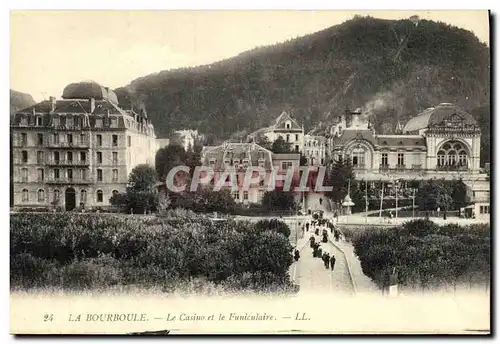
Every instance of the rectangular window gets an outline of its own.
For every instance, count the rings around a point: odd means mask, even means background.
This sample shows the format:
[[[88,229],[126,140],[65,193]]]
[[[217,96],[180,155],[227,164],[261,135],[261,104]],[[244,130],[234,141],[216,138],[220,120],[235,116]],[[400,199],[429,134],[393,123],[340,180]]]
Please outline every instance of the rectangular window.
[[[72,143],[73,145],[73,135],[71,134],[67,134],[67,143],[71,145]]]
[[[27,163],[28,161],[28,153],[29,152],[25,151],[20,152],[23,154],[21,154],[22,156],[22,163]]]
[[[37,143],[39,146],[43,146],[43,134],[38,133],[37,136]]]
[[[29,193],[27,189],[24,189],[22,192],[22,202],[28,202],[29,200]]]
[[[118,153],[116,152],[112,152],[112,158],[113,164],[117,164],[118,162]]]
[[[95,127],[100,128],[104,127],[103,126],[103,119],[99,118],[95,120],[97,121],[96,122]]]
[[[72,116],[68,116],[67,118],[66,116],[66,124],[68,127],[72,127],[74,125],[73,122],[74,124],[73,118]]]
[[[248,200],[248,191],[244,191],[244,200]]]
[[[118,122],[116,118],[111,118],[111,126],[112,128],[116,128],[118,126]]]
[[[21,181],[24,182],[28,182],[28,172],[27,168],[23,168],[21,171]]]
[[[53,117],[53,126],[58,127],[60,126],[60,121],[59,117],[55,116],[57,117]]]
[[[235,191],[237,192],[233,192],[233,197],[235,200],[239,200],[239,192]]]
[[[96,137],[97,141],[97,146],[100,147],[102,146],[102,135],[98,134]]]
[[[80,144],[84,145],[86,142],[85,134],[80,134]]]
[[[287,162],[282,162],[281,166],[283,170],[286,170],[287,168]]]
[[[96,152],[96,155],[97,163],[101,164],[102,162],[102,152]]]
[[[55,133],[53,135],[53,143],[55,144],[59,144],[59,134]]]
[[[128,147],[131,147],[131,136],[128,136],[127,140],[128,142],[127,141]]]
[[[38,151],[37,154],[37,164],[43,164],[44,162],[44,152],[42,151]]]
[[[287,166],[288,170],[290,168],[292,168],[293,164],[292,162],[287,162]]]
[[[295,145],[295,151],[298,152],[299,150],[299,145]]]
[[[114,147],[118,146],[118,135],[112,135],[112,144]]]
[[[299,140],[299,136],[297,133],[295,136],[295,141],[298,141]]]
[[[405,164],[404,159],[404,153],[398,153],[398,165],[403,166]]]
[[[112,180],[113,182],[117,182],[118,180],[118,171],[117,169],[113,169],[112,172]]]
[[[54,179],[56,179],[56,180],[60,178],[60,170],[58,169],[54,169]]]
[[[101,203],[102,201],[103,203],[103,192],[99,190],[97,193],[97,202]]]
[[[73,171],[72,169],[68,169],[67,172],[68,181],[69,180],[73,180]]]
[[[43,182],[44,180],[44,169],[40,168],[38,169],[37,170],[37,174],[38,182]]]
[[[25,133],[21,133],[21,144],[24,146],[28,145],[27,144],[27,134]]]
[[[59,163],[60,157],[60,153],[56,151],[56,152],[53,153],[54,161],[55,163]]]
[[[290,135],[288,134],[286,134],[286,142],[289,142],[290,140]]]
[[[102,182],[103,180],[103,173],[102,169],[97,169],[97,181]]]
[[[382,153],[381,163],[383,166],[387,166],[388,164],[388,153]]]
[[[86,160],[86,152],[80,152],[80,160],[81,162],[85,162]]]
[[[73,159],[73,152],[67,152],[67,161],[68,163],[72,163]]]
[[[87,170],[85,169],[81,169],[80,172],[81,180],[84,181],[87,179]]]
[[[37,117],[36,118],[36,125],[39,126],[43,126],[43,118],[39,116]]]

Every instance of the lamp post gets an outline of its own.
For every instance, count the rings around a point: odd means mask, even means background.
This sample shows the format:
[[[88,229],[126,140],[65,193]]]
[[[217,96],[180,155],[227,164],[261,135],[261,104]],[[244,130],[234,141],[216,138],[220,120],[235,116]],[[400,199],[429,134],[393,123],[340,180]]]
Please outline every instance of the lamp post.
[[[412,191],[413,191],[412,204],[412,217],[415,218],[415,190],[417,189],[413,188]]]

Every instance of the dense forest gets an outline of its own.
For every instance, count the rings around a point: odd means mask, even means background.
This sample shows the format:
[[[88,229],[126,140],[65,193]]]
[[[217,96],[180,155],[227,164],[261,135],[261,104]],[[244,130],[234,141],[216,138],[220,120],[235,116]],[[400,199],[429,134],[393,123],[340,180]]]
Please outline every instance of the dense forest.
[[[389,133],[394,131],[398,119],[402,124],[425,108],[444,102],[456,103],[479,119],[485,134],[489,136],[490,70],[489,48],[468,31],[442,23],[424,20],[383,20],[370,17],[356,17],[343,23],[313,34],[271,46],[258,48],[210,65],[166,71],[136,79],[127,86],[116,90],[121,103],[125,106],[135,103],[146,107],[160,137],[168,136],[173,129],[193,128],[219,139],[244,134],[270,124],[284,109],[288,109],[309,130],[319,131],[346,108],[363,108],[371,117],[378,132]]]

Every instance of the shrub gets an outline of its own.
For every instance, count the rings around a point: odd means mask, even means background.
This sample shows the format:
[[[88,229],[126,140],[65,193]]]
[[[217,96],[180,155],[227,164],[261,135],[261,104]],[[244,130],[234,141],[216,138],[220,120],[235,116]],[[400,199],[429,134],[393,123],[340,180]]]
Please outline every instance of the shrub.
[[[286,285],[288,269],[292,263],[292,248],[286,236],[288,226],[280,221],[275,222],[278,228],[231,220],[216,223],[205,216],[181,209],[166,210],[160,217],[137,217],[113,215],[68,213],[54,214],[11,214],[11,281],[14,285],[29,287],[33,285],[55,285],[67,288],[105,288],[110,286],[131,284],[164,286],[168,289],[168,283],[179,283],[195,278],[217,284],[247,273],[256,274],[271,274]]]

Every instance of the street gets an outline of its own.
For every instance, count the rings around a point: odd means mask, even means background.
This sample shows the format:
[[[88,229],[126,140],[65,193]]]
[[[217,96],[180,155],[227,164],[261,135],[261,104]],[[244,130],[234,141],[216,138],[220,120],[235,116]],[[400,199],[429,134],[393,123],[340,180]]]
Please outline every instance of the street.
[[[342,252],[329,242],[327,243],[321,243],[321,248],[326,251],[335,256],[336,260],[334,271],[325,268],[324,264],[321,258],[314,258],[312,254],[312,249],[309,245],[309,239],[312,234],[309,230],[303,239],[299,239],[298,247],[300,250],[300,258],[298,262],[294,262],[291,268],[291,276],[294,281],[300,285],[300,293],[346,293],[351,294],[354,292],[347,265],[346,260]],[[319,237],[315,236],[317,241],[321,241]]]

